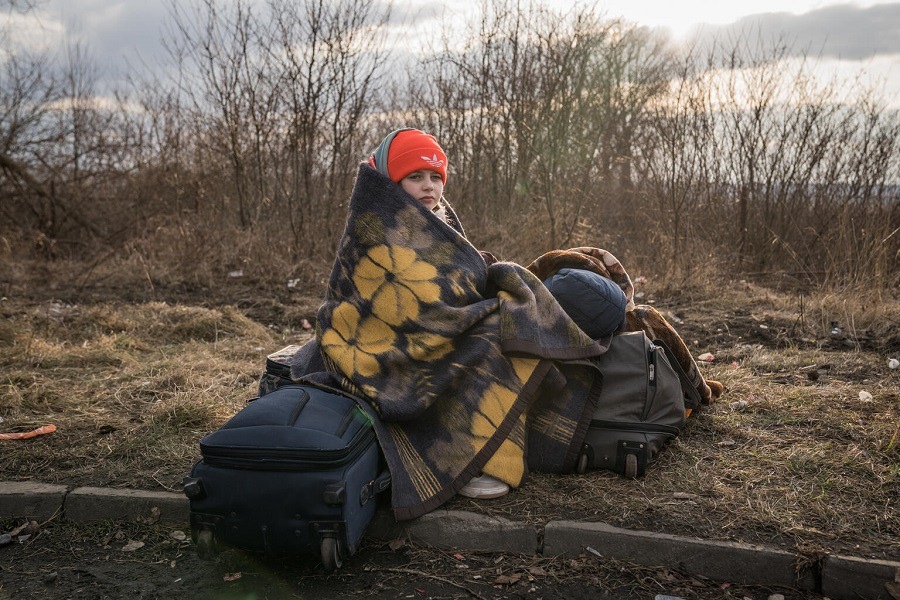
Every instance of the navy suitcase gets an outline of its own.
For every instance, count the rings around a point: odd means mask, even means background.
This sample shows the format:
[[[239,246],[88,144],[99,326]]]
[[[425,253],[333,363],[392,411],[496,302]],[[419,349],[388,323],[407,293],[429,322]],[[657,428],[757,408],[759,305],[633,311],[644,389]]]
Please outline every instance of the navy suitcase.
[[[389,472],[381,470],[380,452],[370,420],[352,399],[309,386],[288,384],[250,402],[218,430],[200,440],[201,458],[184,481],[184,492],[189,499],[191,531],[201,557],[211,558],[224,546],[269,553],[311,552],[320,556],[326,570],[333,571],[357,549],[377,506],[376,494],[390,486]]]

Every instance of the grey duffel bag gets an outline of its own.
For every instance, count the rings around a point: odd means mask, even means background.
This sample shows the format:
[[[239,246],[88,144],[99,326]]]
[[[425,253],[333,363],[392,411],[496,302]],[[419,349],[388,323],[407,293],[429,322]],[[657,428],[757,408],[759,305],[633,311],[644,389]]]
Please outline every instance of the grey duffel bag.
[[[596,359],[603,377],[601,395],[583,444],[577,467],[579,473],[591,469],[608,469],[630,478],[643,474],[647,466],[667,443],[681,433],[686,421],[686,408],[694,409],[699,406],[700,398],[665,344],[657,340],[651,341],[643,331],[622,333],[615,335],[608,351]]]

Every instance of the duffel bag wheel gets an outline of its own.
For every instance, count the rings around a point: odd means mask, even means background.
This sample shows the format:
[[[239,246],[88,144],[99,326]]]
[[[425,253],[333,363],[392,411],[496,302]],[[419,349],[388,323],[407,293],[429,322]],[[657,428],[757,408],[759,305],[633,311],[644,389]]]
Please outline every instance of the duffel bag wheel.
[[[585,454],[581,454],[578,459],[576,470],[577,473],[582,474],[586,472],[588,461],[588,456]]]
[[[196,543],[198,556],[202,559],[207,560],[213,559],[217,555],[217,550],[213,534],[213,532],[209,530],[203,530],[198,533]]]
[[[638,460],[637,455],[629,453],[625,457],[625,467],[624,474],[626,478],[635,479],[638,475]]]
[[[341,546],[336,536],[328,536],[322,538],[320,546],[321,558],[325,570],[330,573],[342,567]]]

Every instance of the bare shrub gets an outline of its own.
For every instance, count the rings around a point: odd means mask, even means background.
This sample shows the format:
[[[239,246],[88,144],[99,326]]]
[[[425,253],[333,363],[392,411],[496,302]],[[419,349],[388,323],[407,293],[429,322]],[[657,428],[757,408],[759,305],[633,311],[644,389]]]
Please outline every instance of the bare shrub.
[[[816,60],[789,51],[789,40],[768,44],[754,32],[682,53],[657,33],[600,15],[595,4],[580,4],[563,13],[538,2],[485,2],[455,39],[449,33],[424,55],[397,57],[389,52],[395,30],[388,6],[373,1],[270,0],[265,5],[197,0],[172,4],[167,38],[170,73],[137,73],[128,91],[103,90],[88,50],[75,45],[59,56],[31,56],[0,41],[0,194],[0,256],[16,275],[15,259],[81,260],[76,285],[125,280],[154,289],[157,285],[217,286],[236,270],[269,285],[291,279],[317,286],[330,268],[358,164],[388,130],[413,125],[435,133],[450,155],[451,178],[446,191],[477,246],[522,263],[551,248],[592,245],[613,251],[630,271],[669,277],[675,284],[720,276],[777,277],[800,284],[892,295],[900,280],[900,113],[887,107],[878,92],[841,81],[815,80]]]

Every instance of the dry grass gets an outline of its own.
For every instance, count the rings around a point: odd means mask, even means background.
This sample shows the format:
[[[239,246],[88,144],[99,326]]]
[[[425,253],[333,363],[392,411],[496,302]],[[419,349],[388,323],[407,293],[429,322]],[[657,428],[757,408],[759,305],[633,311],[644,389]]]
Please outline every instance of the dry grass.
[[[900,370],[889,370],[885,361],[900,352],[897,299],[868,303],[859,297],[811,296],[800,302],[798,294],[781,294],[743,283],[712,292],[642,288],[646,298],[671,315],[697,353],[711,350],[717,361],[703,370],[728,386],[723,401],[702,411],[641,480],[629,481],[601,471],[579,476],[532,475],[525,486],[502,499],[483,502],[454,499],[448,507],[473,509],[538,524],[561,518],[602,520],[623,526],[725,539],[782,544],[806,554],[833,551],[897,560],[900,554]],[[0,442],[0,480],[21,480],[179,491],[179,482],[198,455],[198,440],[221,424],[253,396],[266,353],[288,343],[302,342],[310,334],[296,326],[300,315],[311,315],[315,306],[280,302],[254,288],[203,296],[178,304],[94,300],[90,294],[64,301],[14,295],[0,303],[0,431],[21,431],[53,422],[58,432],[24,442]],[[842,336],[830,336],[830,322],[836,320],[846,329]]]
[[[177,490],[181,478],[197,454],[197,440],[237,411],[253,395],[260,370],[260,357],[280,344],[275,334],[228,306],[221,310],[167,305],[163,303],[76,306],[53,303],[18,308],[4,302],[5,331],[0,342],[0,393],[4,431],[29,429],[51,422],[59,428],[53,436],[27,443],[6,443],[1,464],[4,478],[32,478],[43,481]]]

